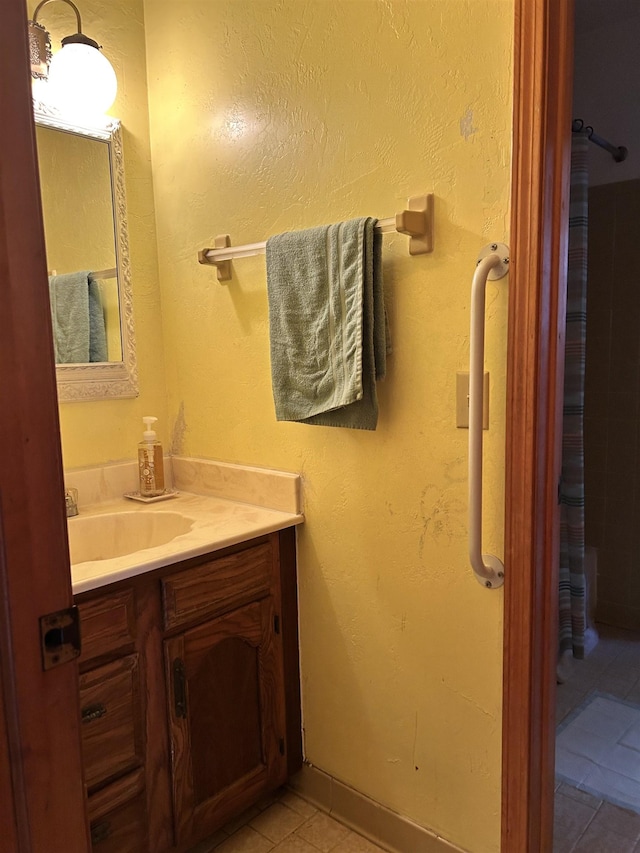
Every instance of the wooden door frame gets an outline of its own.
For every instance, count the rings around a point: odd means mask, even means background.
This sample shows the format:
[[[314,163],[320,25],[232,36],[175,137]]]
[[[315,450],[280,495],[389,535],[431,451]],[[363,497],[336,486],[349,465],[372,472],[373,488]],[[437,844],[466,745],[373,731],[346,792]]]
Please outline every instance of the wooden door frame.
[[[574,0],[516,0],[514,51],[514,155],[512,181],[511,258],[508,347],[505,562],[507,569],[505,598],[502,811],[502,853],[538,853],[552,850],[555,717],[555,674],[557,658],[559,520],[557,495],[560,466],[570,159],[570,126],[573,68]]]
[[[0,35],[0,203],[0,515],[0,834],[13,853],[47,853],[52,850],[86,853],[89,845],[81,756],[78,678],[75,662],[43,672],[38,617],[72,604],[51,322],[47,289],[46,257],[36,161],[26,19],[24,0],[3,2]]]

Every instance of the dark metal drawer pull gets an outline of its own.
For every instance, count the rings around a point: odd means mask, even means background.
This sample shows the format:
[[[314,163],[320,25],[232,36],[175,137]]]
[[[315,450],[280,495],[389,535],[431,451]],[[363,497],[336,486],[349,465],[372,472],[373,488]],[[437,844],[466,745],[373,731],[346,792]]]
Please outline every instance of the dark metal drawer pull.
[[[186,676],[184,661],[178,658],[173,661],[174,708],[176,717],[181,718],[186,718],[187,714]]]
[[[96,845],[107,839],[111,834],[111,825],[109,821],[105,821],[91,825],[91,841],[92,845]]]
[[[96,703],[98,704],[88,706],[82,709],[81,714],[83,723],[87,723],[100,718],[107,714],[107,707],[101,703]]]

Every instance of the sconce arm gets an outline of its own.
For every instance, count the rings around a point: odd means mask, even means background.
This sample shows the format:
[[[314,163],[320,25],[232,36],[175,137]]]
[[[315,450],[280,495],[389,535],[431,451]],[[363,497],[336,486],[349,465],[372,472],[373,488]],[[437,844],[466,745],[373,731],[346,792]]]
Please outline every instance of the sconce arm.
[[[71,6],[75,13],[77,22],[77,33],[82,35],[82,28],[80,12],[75,4],[70,0],[61,0]],[[34,23],[37,23],[38,14],[42,7],[56,0],[42,0],[35,9],[33,15],[33,19]]]

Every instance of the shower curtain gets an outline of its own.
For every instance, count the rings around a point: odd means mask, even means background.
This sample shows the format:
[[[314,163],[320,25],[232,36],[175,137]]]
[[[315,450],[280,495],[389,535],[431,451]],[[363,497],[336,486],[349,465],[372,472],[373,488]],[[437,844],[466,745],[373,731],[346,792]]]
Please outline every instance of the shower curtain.
[[[572,140],[571,177],[567,287],[566,334],[562,450],[562,470],[560,492],[560,531],[559,624],[560,656],[571,651],[575,658],[584,658],[586,611],[586,591],[584,557],[584,460],[583,424],[586,326],[588,208],[587,135],[574,132]]]

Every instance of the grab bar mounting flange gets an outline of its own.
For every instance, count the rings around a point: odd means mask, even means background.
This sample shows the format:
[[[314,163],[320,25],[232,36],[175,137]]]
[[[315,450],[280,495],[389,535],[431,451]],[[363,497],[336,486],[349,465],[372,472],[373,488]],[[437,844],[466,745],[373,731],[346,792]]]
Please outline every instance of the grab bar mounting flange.
[[[504,277],[509,271],[509,265],[510,261],[509,252],[509,247],[503,243],[492,243],[483,247],[477,257],[476,265],[480,264],[483,259],[494,253],[498,255],[500,259],[500,263],[496,264],[489,272],[487,276],[487,280],[498,280]]]

